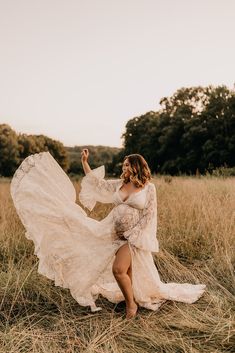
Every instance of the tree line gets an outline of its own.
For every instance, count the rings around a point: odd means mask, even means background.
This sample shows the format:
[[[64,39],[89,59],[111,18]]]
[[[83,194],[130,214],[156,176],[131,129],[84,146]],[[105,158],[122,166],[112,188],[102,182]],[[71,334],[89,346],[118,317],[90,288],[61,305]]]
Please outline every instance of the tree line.
[[[23,159],[32,154],[37,153],[43,151],[49,151],[58,162],[65,171],[67,171],[69,166],[68,155],[62,143],[43,135],[37,135],[17,134],[9,125],[5,124],[0,124],[0,175],[5,176],[12,176],[17,167],[19,166]]]
[[[220,167],[231,168],[235,166],[235,92],[224,86],[212,87],[214,86],[202,87],[198,87],[182,88],[178,90],[170,97],[165,97],[160,100],[160,108],[157,112],[151,111],[141,116],[135,117],[127,122],[125,130],[122,136],[124,140],[124,146],[118,155],[116,155],[110,168],[118,173],[123,157],[131,153],[140,153],[146,158],[153,173],[169,174],[173,175],[186,174],[190,174],[211,172]]]
[[[27,156],[44,151],[49,151],[63,169],[65,171],[72,176],[75,175],[83,174],[83,170],[81,162],[81,152],[83,148],[89,148],[90,153],[90,157],[89,161],[92,169],[102,164],[108,165],[112,162],[113,156],[117,154],[120,150],[120,148],[101,146],[82,146],[66,147],[59,141],[44,135],[18,134],[7,124],[0,124],[0,176],[11,177],[19,165]]]
[[[210,172],[221,166],[228,168],[235,167],[235,92],[224,86],[211,86],[203,87],[199,86],[179,89],[172,96],[162,98],[160,102],[160,109],[156,111],[150,111],[143,115],[131,119],[127,122],[123,135],[123,148],[115,148],[103,146],[86,146],[65,147],[61,142],[42,135],[17,134],[8,124],[0,124],[0,176],[11,176],[24,158],[31,154],[43,151],[49,151],[65,171],[71,174],[79,174],[83,172],[80,160],[80,153],[83,148],[88,147],[91,153],[90,158],[91,168],[105,164],[107,173],[114,176],[120,175],[123,157],[132,153],[142,154],[148,162],[152,172],[156,173],[176,175],[181,174],[190,174]]]

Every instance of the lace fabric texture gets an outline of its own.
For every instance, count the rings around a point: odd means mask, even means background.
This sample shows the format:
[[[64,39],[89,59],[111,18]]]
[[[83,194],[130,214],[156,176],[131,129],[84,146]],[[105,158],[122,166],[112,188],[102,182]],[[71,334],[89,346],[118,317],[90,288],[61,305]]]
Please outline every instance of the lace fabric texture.
[[[131,227],[132,228],[139,222],[140,218],[140,211],[130,206],[123,204],[118,204],[113,210],[113,217],[114,229],[116,233],[118,232],[122,232],[124,237],[124,232],[128,231]]]
[[[196,285],[187,283],[162,283],[153,260],[152,252],[158,252],[158,242],[156,237],[157,223],[157,207],[156,192],[154,184],[150,183],[141,191],[129,197],[126,201],[122,201],[118,191],[122,183],[121,179],[109,180],[104,180],[105,170],[103,165],[86,174],[82,180],[79,199],[83,206],[92,211],[97,201],[116,205],[102,221],[97,221],[87,216],[86,212],[76,203],[76,192],[69,178],[49,152],[41,152],[30,156],[25,159],[15,173],[11,183],[11,195],[18,214],[26,230],[26,237],[34,242],[35,252],[39,259],[38,271],[54,281],[55,285],[70,289],[71,294],[80,305],[90,306],[92,311],[101,310],[96,305],[96,300],[100,294],[112,302],[117,303],[125,299],[112,273],[112,264],[114,260],[116,251],[125,243],[129,245],[132,261],[132,276],[134,296],[139,305],[152,310],[157,310],[164,301],[171,300],[193,303],[202,295],[205,289],[205,284]],[[117,235],[117,231],[122,231],[124,236],[121,240]]]

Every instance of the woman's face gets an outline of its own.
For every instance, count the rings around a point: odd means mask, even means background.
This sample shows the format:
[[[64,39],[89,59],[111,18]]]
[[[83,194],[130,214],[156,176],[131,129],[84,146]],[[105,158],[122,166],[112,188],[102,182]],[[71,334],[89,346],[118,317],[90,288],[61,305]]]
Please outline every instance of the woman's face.
[[[123,173],[125,174],[125,178],[126,177],[130,176],[129,166],[130,166],[128,159],[125,159],[122,166]]]

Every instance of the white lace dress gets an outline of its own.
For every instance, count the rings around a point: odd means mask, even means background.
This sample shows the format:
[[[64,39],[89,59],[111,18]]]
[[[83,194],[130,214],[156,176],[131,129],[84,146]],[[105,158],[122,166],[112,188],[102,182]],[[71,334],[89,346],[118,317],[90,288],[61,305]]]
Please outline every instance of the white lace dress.
[[[117,249],[127,242],[130,249],[132,261],[132,276],[134,297],[140,306],[156,311],[165,300],[174,300],[189,303],[195,302],[203,293],[206,285],[200,284],[196,285],[187,283],[162,283],[153,260],[152,252],[158,252],[158,242],[156,237],[157,223],[157,210],[156,191],[153,183],[149,183],[140,191],[129,196],[127,200],[123,201],[119,190],[122,184],[122,179],[108,180],[104,179],[105,170],[103,165],[86,174],[82,179],[79,200],[89,210],[93,209],[97,201],[105,203],[113,203],[115,206],[106,218],[100,221],[95,220],[87,216],[86,212],[76,203],[76,193],[73,185],[68,177],[48,151],[28,156],[21,164],[14,175],[11,184],[11,194],[18,214],[26,230],[26,237],[35,243],[35,253],[39,259],[38,272],[53,280],[55,285],[70,289],[71,294],[80,305],[89,306],[93,312],[102,309],[94,303],[100,294],[113,303],[117,303],[124,300],[123,295],[117,284],[112,272],[112,266]],[[120,239],[116,234],[116,229],[123,231],[124,240]]]

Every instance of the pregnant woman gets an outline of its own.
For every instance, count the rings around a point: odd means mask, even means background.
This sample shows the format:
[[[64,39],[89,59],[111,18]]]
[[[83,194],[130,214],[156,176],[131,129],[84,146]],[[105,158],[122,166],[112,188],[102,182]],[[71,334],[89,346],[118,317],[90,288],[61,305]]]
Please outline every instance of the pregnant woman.
[[[90,306],[92,312],[102,309],[94,304],[100,294],[111,302],[116,303],[125,300],[126,304],[126,318],[135,317],[138,305],[156,311],[165,300],[173,300],[188,303],[192,303],[199,299],[205,290],[205,285],[201,284],[177,283],[161,283],[157,269],[154,263],[152,253],[158,252],[158,242],[156,237],[157,225],[157,211],[156,190],[154,185],[151,181],[151,172],[145,159],[140,154],[133,154],[125,157],[122,166],[122,173],[119,179],[107,180],[103,179],[105,175],[104,164],[92,170],[88,163],[89,152],[85,148],[81,154],[82,163],[85,174],[81,182],[81,190],[79,194],[79,202],[90,211],[95,207],[96,201],[115,204],[113,210],[103,220],[98,221],[88,216],[84,209],[76,203],[76,193],[73,185],[68,177],[49,152],[43,152],[31,155],[24,160],[14,174],[11,184],[11,194],[18,214],[26,230],[26,237],[35,243],[35,253],[39,259],[38,272],[53,280],[56,285],[69,288],[72,295],[79,304],[85,306]]]

